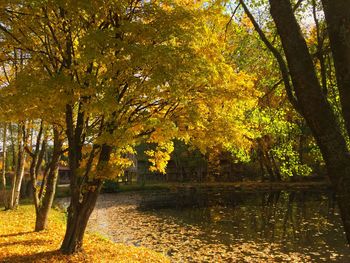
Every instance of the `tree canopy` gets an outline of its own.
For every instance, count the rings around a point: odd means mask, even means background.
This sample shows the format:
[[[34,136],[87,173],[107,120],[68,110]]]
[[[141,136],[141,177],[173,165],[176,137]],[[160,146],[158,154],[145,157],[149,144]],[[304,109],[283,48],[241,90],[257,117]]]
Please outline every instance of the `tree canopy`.
[[[198,151],[214,166],[220,166],[220,157],[228,154],[234,163],[248,163],[255,171],[260,170],[262,180],[279,181],[321,173],[327,173],[337,197],[349,241],[350,239],[350,210],[346,200],[350,199],[349,118],[348,91],[349,81],[348,10],[349,4],[344,0],[340,0],[333,6],[330,2],[274,0],[264,1],[212,1],[162,0],[158,1],[122,0],[70,1],[38,0],[29,1],[15,0],[0,3],[0,119],[3,124],[3,185],[6,189],[6,167],[11,167],[13,173],[10,208],[17,205],[25,168],[29,168],[37,215],[44,223],[52,203],[58,176],[58,167],[64,160],[69,169],[71,201],[68,210],[67,227],[61,250],[69,254],[80,250],[86,226],[104,182],[121,176],[133,165],[138,146],[144,144],[151,145],[146,151],[152,172],[165,173],[175,147],[179,141]],[[11,145],[11,165],[7,165],[6,144]],[[46,226],[42,223],[35,230],[40,230]]]

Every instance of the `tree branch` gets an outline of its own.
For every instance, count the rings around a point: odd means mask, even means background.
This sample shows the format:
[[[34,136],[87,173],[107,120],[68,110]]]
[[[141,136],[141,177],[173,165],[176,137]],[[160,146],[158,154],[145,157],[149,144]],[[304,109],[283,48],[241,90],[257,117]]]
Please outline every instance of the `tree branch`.
[[[255,29],[266,46],[269,49],[276,59],[279,65],[279,66],[282,76],[288,98],[291,103],[298,112],[300,112],[300,109],[299,104],[293,92],[293,88],[290,82],[288,68],[284,59],[280,53],[269,41],[252,14],[251,13],[246,5],[243,0],[240,0],[241,5],[242,5],[245,12],[251,21]]]

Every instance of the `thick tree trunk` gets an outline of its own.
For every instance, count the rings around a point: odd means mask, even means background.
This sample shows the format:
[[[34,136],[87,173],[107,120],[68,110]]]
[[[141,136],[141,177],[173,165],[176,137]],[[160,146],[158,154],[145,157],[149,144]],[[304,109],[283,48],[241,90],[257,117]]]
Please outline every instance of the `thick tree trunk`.
[[[44,230],[47,228],[48,220],[48,215],[49,210],[47,210],[43,211],[43,210],[39,208],[36,212],[35,230],[33,231],[38,232]]]
[[[304,38],[292,10],[291,4],[289,0],[270,0],[271,9],[271,13],[277,27],[278,34],[280,35],[283,47],[287,60],[295,93],[301,112],[312,132],[316,140],[325,161],[330,179],[334,190],[336,194],[348,241],[350,241],[350,156],[346,144],[336,117],[322,91],[322,88],[318,80],[313,63]]]
[[[337,84],[339,91],[343,115],[348,133],[350,136],[350,0],[322,0],[331,46],[335,69],[336,72]]]
[[[47,184],[45,194],[42,198],[42,203],[36,212],[36,216],[35,231],[41,231],[46,229],[47,227],[49,211],[51,209],[55,194],[58,176],[58,161],[57,161],[54,166],[57,166],[52,169],[50,169],[47,179]]]
[[[90,191],[84,195],[84,201],[76,203],[71,203],[68,209],[68,215],[67,226],[65,236],[63,242],[61,246],[61,251],[66,254],[71,254],[82,250],[83,240],[84,235],[89,218],[94,208],[102,185],[101,181],[94,183],[93,188],[95,188],[94,192],[90,190]]]
[[[83,239],[86,227],[90,216],[94,208],[103,183],[103,180],[94,179],[89,182],[88,176],[84,177],[87,181],[86,182],[81,182],[79,187],[77,184],[74,189],[71,186],[71,201],[70,205],[68,209],[68,213],[67,226],[65,236],[63,242],[61,246],[61,251],[66,254],[71,254],[82,250]],[[104,166],[108,164],[112,150],[112,146],[104,145],[101,147],[101,151],[97,167],[97,170],[103,169]],[[70,171],[74,174],[71,175],[71,180],[76,180],[73,176],[77,176],[74,171]],[[84,186],[85,191],[81,193],[81,188],[80,186]],[[80,198],[81,194],[83,196],[81,200]]]

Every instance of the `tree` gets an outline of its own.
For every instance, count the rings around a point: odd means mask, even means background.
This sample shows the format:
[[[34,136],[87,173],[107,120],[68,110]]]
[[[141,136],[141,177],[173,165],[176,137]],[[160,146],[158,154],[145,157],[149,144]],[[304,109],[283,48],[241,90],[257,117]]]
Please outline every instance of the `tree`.
[[[63,144],[62,129],[57,126],[59,125],[52,125],[52,139],[50,139],[47,133],[49,132],[41,120],[39,129],[36,138],[36,143],[31,148],[27,145],[24,147],[31,159],[29,172],[31,179],[31,184],[33,191],[33,197],[36,215],[35,231],[40,231],[46,229],[48,222],[48,215],[54,199],[58,176],[58,168],[61,156],[63,152],[62,148]],[[52,152],[48,158],[47,147],[48,141],[52,141]],[[42,173],[42,166],[45,154],[46,154],[48,163]],[[43,176],[40,181],[39,180],[39,175]]]
[[[334,63],[337,81],[337,85],[339,92],[343,115],[347,132],[350,134],[350,106],[349,102],[350,98],[350,93],[349,89],[350,85],[350,48],[349,44],[350,40],[350,35],[349,31],[350,23],[350,5],[349,1],[343,0],[332,1],[326,0],[322,0],[327,26]]]
[[[289,0],[270,0],[270,11],[277,28],[277,31],[282,43],[283,49],[287,62],[285,63],[283,56],[276,50],[268,40],[256,22],[243,1],[241,1],[246,12],[252,21],[262,40],[275,56],[279,63],[289,98],[292,103],[305,119],[315,138],[323,156],[333,188],[336,194],[348,240],[350,243],[350,207],[348,201],[350,197],[350,158],[348,149],[346,143],[346,139],[329,102],[327,100],[317,76],[315,67],[304,37],[294,14],[292,5]],[[347,120],[347,114],[343,113],[344,120]],[[333,50],[338,48],[331,43]],[[337,54],[333,54],[336,60]]]
[[[6,169],[7,151],[7,127],[6,123],[4,123],[3,127],[3,131],[2,150],[2,154],[3,152],[2,159],[2,189],[3,187],[2,192],[5,210],[8,209],[7,191],[6,189],[7,185],[6,174]]]
[[[194,4],[186,1],[95,1],[90,3],[69,1],[31,1],[30,3],[10,4],[4,8],[2,29],[7,45],[19,47],[29,58],[16,82],[18,86],[24,86],[32,97],[35,107],[48,107],[64,115],[69,157],[71,202],[68,209],[67,230],[60,251],[69,254],[81,250],[85,229],[104,180],[119,176],[131,163],[127,156],[135,151],[134,147],[144,141],[157,144],[156,150],[149,153],[156,169],[163,171],[172,149],[171,140],[176,137],[183,138],[197,130],[185,125],[191,118],[196,125],[199,116],[206,116],[202,125],[210,124],[223,108],[227,114],[233,114],[243,103],[236,107],[231,103],[221,104],[224,99],[231,96],[232,102],[250,94],[252,89],[247,74],[237,74],[231,64],[227,62],[225,50],[222,46],[224,33],[213,30],[216,26],[224,27],[227,20],[220,5],[200,1]],[[221,131],[228,122],[221,118]],[[216,110],[211,113],[207,108],[214,105]],[[203,130],[197,129],[203,138]],[[243,109],[238,114],[243,116]]]
[[[10,136],[11,140],[12,152],[12,161],[13,173],[11,181],[11,186],[10,195],[8,201],[8,208],[13,209],[17,207],[19,203],[20,195],[20,191],[24,174],[24,170],[26,154],[24,150],[24,146],[28,138],[26,135],[26,130],[27,128],[25,119],[21,118],[18,118],[15,125],[9,124]],[[2,88],[6,87],[11,81],[16,79],[19,73],[24,67],[24,60],[25,60],[23,52],[18,49],[14,48],[10,51],[6,48],[3,53],[2,68],[2,74],[1,82]],[[10,120],[9,116],[4,112],[2,112],[3,118]],[[4,107],[6,105],[6,101],[0,106]],[[16,131],[13,129],[16,128]],[[14,137],[16,134],[16,138]]]

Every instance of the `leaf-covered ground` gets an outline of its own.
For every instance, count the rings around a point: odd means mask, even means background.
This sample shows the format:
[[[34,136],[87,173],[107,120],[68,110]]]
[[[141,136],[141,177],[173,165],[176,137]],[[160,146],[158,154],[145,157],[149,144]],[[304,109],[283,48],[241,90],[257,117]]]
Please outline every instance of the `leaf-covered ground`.
[[[286,226],[286,237],[282,239],[286,211],[287,199],[271,207],[247,206],[242,205],[231,208],[212,207],[207,209],[174,209],[142,210],[138,209],[138,203],[149,195],[143,196],[138,193],[124,193],[122,194],[110,194],[100,195],[97,205],[89,221],[89,229],[105,234],[116,242],[146,247],[169,256],[173,262],[258,262],[349,262],[346,254],[349,250],[342,250],[335,247],[343,242],[345,248],[345,240],[337,241],[332,239],[337,236],[338,226],[328,224],[319,213],[327,213],[325,203],[307,203],[307,216],[301,221],[297,204],[293,204],[293,214],[289,216],[288,222]],[[329,236],[325,235],[319,238],[313,236],[316,232],[320,235],[328,231],[335,233]],[[270,239],[259,239],[263,232],[267,235],[271,234],[274,238]],[[262,230],[263,222],[258,220],[265,218],[266,228]],[[267,219],[267,213],[272,217]],[[302,239],[297,241],[293,237]],[[286,248],[294,243],[293,247]],[[261,232],[255,233],[259,228]],[[200,217],[204,221],[198,221]],[[162,199],[161,195],[158,199]]]
[[[0,211],[0,262],[96,262],[170,262],[165,256],[145,248],[115,244],[95,234],[87,233],[84,242],[84,252],[71,256],[66,256],[57,251],[64,235],[64,214],[56,210],[52,210],[50,216],[49,229],[39,233],[33,232],[35,217],[34,209],[32,205],[25,205],[14,211]]]

